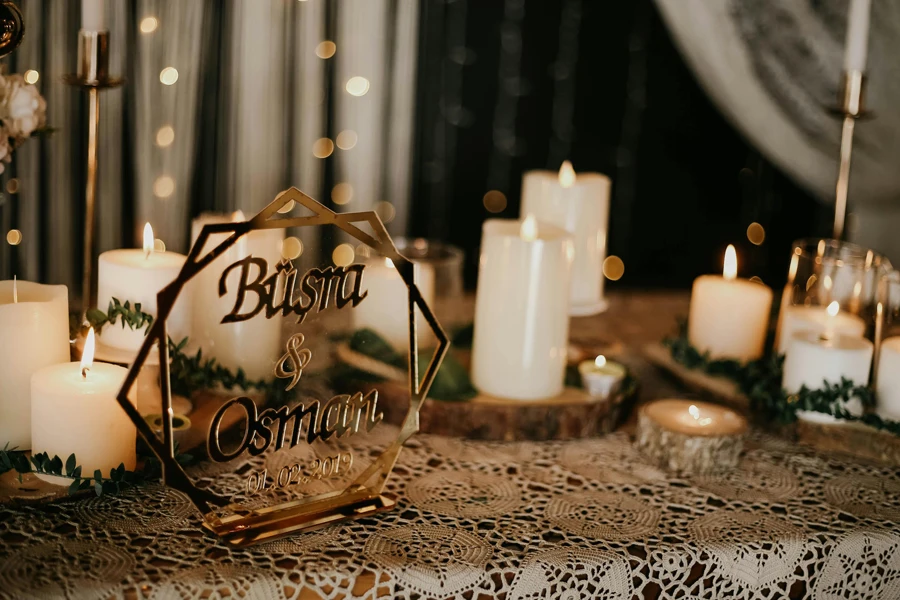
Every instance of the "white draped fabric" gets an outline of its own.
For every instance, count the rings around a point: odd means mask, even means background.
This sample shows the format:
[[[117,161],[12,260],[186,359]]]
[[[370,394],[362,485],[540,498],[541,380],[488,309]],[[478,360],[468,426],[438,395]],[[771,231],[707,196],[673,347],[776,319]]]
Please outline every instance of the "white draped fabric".
[[[107,21],[111,32],[111,72],[125,76],[125,87],[102,92],[97,251],[137,245],[143,224],[148,221],[170,250],[188,250],[190,218],[203,210],[244,211],[249,217],[264,206],[280,191],[294,184],[324,203],[330,201],[335,184],[348,183],[354,192],[347,204],[333,205],[338,210],[359,211],[390,201],[397,218],[388,226],[395,234],[405,232],[410,182],[417,43],[418,3],[413,0],[303,0],[235,0],[225,3],[212,0],[106,0]],[[17,180],[0,202],[0,230],[21,229],[22,244],[0,249],[0,276],[68,284],[72,298],[78,296],[83,228],[86,105],[84,94],[62,83],[62,76],[75,70],[79,3],[21,0],[27,33],[24,44],[5,61],[9,72],[39,71],[38,85],[48,101],[48,124],[56,130],[51,136],[31,141],[19,149],[3,177]],[[356,144],[319,158],[312,151],[319,138],[335,139],[345,129],[356,133]],[[315,232],[301,232],[307,259],[317,257],[320,244]],[[363,96],[350,95],[345,85],[351,77],[365,77],[370,86]],[[316,50],[323,41],[335,42],[334,56],[322,59]],[[161,72],[169,66],[178,72],[173,85],[162,82]]]

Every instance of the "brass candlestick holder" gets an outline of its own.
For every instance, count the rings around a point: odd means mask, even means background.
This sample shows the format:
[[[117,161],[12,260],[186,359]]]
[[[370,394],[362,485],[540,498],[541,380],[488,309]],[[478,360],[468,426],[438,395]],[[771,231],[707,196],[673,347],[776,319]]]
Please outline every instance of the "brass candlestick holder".
[[[833,234],[834,239],[842,239],[845,226],[853,139],[856,120],[866,114],[864,107],[866,76],[862,71],[856,70],[844,71],[839,101],[838,114],[843,115],[843,121],[841,138],[839,171],[836,184],[835,211]]]
[[[82,29],[79,33],[78,52],[78,73],[65,76],[64,80],[67,84],[80,88],[88,93],[89,106],[88,115],[88,140],[85,193],[85,221],[82,291],[83,315],[91,307],[92,295],[93,254],[98,161],[98,146],[100,111],[100,91],[121,86],[124,79],[109,76],[109,31],[90,31]]]

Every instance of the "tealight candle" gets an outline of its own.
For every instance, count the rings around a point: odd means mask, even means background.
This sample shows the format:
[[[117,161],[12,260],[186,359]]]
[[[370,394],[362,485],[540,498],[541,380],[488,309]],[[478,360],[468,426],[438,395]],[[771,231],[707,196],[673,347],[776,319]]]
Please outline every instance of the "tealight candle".
[[[50,365],[69,361],[68,310],[68,292],[66,286],[52,286],[16,280],[10,281],[0,281],[0,331],[5,342],[0,349],[0,449],[6,446],[23,450],[31,449],[31,377],[35,371]]]
[[[581,362],[578,367],[584,387],[592,397],[604,399],[617,392],[627,373],[625,367],[618,363],[607,360],[604,355],[598,355],[595,360],[589,360]]]
[[[737,278],[737,260],[734,247],[729,244],[725,256],[723,276],[705,275],[698,277],[693,284],[689,315],[688,337],[692,345],[701,353],[708,352],[711,359],[731,359],[747,362],[760,358],[763,353],[773,295],[771,289],[761,284]]]
[[[743,444],[743,438],[748,426],[746,419],[731,409],[710,403],[678,399],[665,399],[651,402],[639,410],[635,445],[658,465],[677,472],[702,474],[732,468],[737,465]]]
[[[139,302],[142,312],[157,317],[157,295],[160,290],[176,279],[184,264],[186,257],[178,253],[165,251],[161,252],[154,251],[154,241],[152,229],[148,223],[144,228],[143,249],[121,249],[104,252],[99,256],[98,269],[98,309],[106,311],[112,299],[118,299],[121,303],[130,302],[132,308]],[[133,352],[137,352],[143,343],[146,333],[146,329],[133,330],[119,320],[113,325],[106,325],[100,333],[99,340],[110,347]],[[176,303],[166,322],[169,337],[179,341],[190,334],[190,295],[188,290],[182,290]]]
[[[610,189],[611,183],[608,177],[599,173],[575,173],[570,161],[564,161],[558,173],[540,170],[526,172],[523,177],[521,211],[522,217],[533,214],[538,220],[553,224],[573,234],[574,256],[571,279],[570,314],[578,316],[595,314],[605,309],[604,290],[604,280],[602,266],[606,253]]]
[[[891,337],[883,340],[879,353],[878,368],[875,388],[878,414],[887,419],[900,421],[900,337]]]
[[[472,364],[473,385],[482,392],[493,396],[522,400],[535,400],[557,396],[562,392],[567,355],[568,333],[569,285],[574,250],[571,235],[556,226],[537,222],[532,215],[522,221],[491,219],[484,222],[476,300]]]
[[[866,325],[862,318],[854,314],[841,310],[838,302],[834,301],[826,307],[818,306],[785,306],[781,313],[776,351],[780,354],[785,354],[795,333],[800,332],[810,332],[823,335],[831,333],[859,337],[865,335]]]
[[[126,470],[134,470],[136,462],[136,427],[115,399],[127,374],[127,368],[104,363],[92,363],[94,348],[94,332],[90,329],[81,361],[50,366],[35,372],[31,380],[32,422],[32,453],[46,452],[50,457],[59,456],[64,462],[73,452],[84,476],[92,476],[98,468],[104,477],[108,477],[110,470],[124,463]],[[52,483],[65,483],[52,476],[39,476]],[[130,396],[133,405],[137,401]]]
[[[406,353],[409,346],[409,330],[408,289],[390,258],[373,256],[366,259],[363,277],[363,291],[369,295],[352,311],[354,329],[368,328],[375,331],[396,349]],[[434,270],[431,265],[414,261],[414,279],[421,295],[430,307],[434,308]],[[431,339],[430,330],[421,312],[416,309],[417,339],[420,346],[427,340]]]
[[[233,292],[219,297],[219,281],[224,270],[230,265],[248,256],[265,259],[270,275],[282,259],[282,248],[285,233],[283,229],[252,230],[239,238],[236,243],[195,276],[190,282],[192,301],[191,346],[202,348],[204,355],[215,358],[219,364],[233,371],[241,368],[250,380],[267,380],[273,378],[275,364],[284,350],[280,342],[283,318],[267,319],[263,312],[245,321],[224,324],[220,321],[232,310],[235,300]],[[192,244],[196,242],[205,225],[245,220],[243,214],[239,211],[231,215],[206,213],[192,221]],[[226,280],[226,290],[235,290],[240,286],[241,269],[232,269]],[[231,234],[223,233],[211,235],[201,253],[202,257]]]
[[[850,379],[855,385],[868,385],[874,344],[864,338],[839,334],[833,334],[827,337],[817,333],[807,331],[794,333],[785,358],[782,387],[790,394],[796,393],[803,387],[812,390],[821,389],[826,383],[833,384],[840,383],[842,378]],[[862,406],[858,399],[853,399],[845,408],[854,414],[862,414]],[[804,415],[810,417],[809,413],[804,410]],[[822,420],[832,420],[829,416]]]

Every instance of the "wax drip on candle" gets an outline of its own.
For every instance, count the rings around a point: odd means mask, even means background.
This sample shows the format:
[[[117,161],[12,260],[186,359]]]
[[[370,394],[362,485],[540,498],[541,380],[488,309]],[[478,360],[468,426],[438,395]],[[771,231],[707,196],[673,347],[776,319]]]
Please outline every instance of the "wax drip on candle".
[[[17,276],[14,275],[13,294],[13,303],[16,304],[18,303],[17,286]]]
[[[147,222],[144,227],[143,234],[143,249],[145,253],[145,259],[148,258],[154,249],[154,240],[153,231],[151,226],[149,222]]]
[[[595,360],[595,365],[599,368],[603,368],[607,364],[607,360],[604,355],[598,355]]]
[[[701,427],[706,426],[710,424],[712,420],[708,417],[701,418],[699,408],[695,405],[689,405],[688,411],[690,414]]]
[[[82,376],[85,380],[92,366],[95,349],[95,336],[93,326],[89,330],[85,343],[80,364]]]
[[[558,176],[560,185],[564,188],[570,188],[576,183],[576,174],[570,161],[566,160],[562,164]]]
[[[533,214],[528,214],[521,224],[520,232],[520,236],[522,240],[529,242],[535,241],[538,236],[538,228],[536,219]]]
[[[736,252],[734,246],[729,244],[726,250],[724,262],[723,275],[726,280],[734,280],[737,275],[737,261]]]

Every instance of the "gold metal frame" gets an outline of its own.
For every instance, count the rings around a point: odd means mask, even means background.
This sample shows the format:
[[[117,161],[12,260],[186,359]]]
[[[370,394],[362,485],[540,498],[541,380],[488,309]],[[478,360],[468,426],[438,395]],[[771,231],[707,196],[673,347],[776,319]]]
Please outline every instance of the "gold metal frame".
[[[266,208],[248,221],[205,225],[177,278],[158,293],[158,312],[117,396],[118,401],[162,464],[164,483],[186,494],[204,516],[204,526],[233,545],[244,546],[270,540],[341,521],[370,515],[393,507],[395,502],[382,494],[403,445],[419,428],[418,414],[451,343],[415,285],[413,264],[397,251],[381,220],[375,212],[335,213],[294,187],[278,195]],[[221,518],[214,513],[215,508],[231,505],[231,499],[197,488],[175,459],[172,419],[171,390],[166,322],[181,291],[194,276],[236,243],[239,238],[254,230],[333,225],[391,260],[408,288],[409,334],[409,381],[410,405],[397,437],[369,467],[343,490],[328,495],[290,502],[261,509],[248,509],[235,506],[236,514]],[[163,438],[158,438],[127,397],[154,345],[158,346],[161,383]],[[415,312],[417,306],[439,341],[420,384],[418,374],[418,351]],[[311,210],[315,215],[300,217],[280,217],[278,210],[292,202]],[[210,235],[232,233],[203,257],[199,256]],[[375,236],[362,231],[355,223],[368,223]]]

